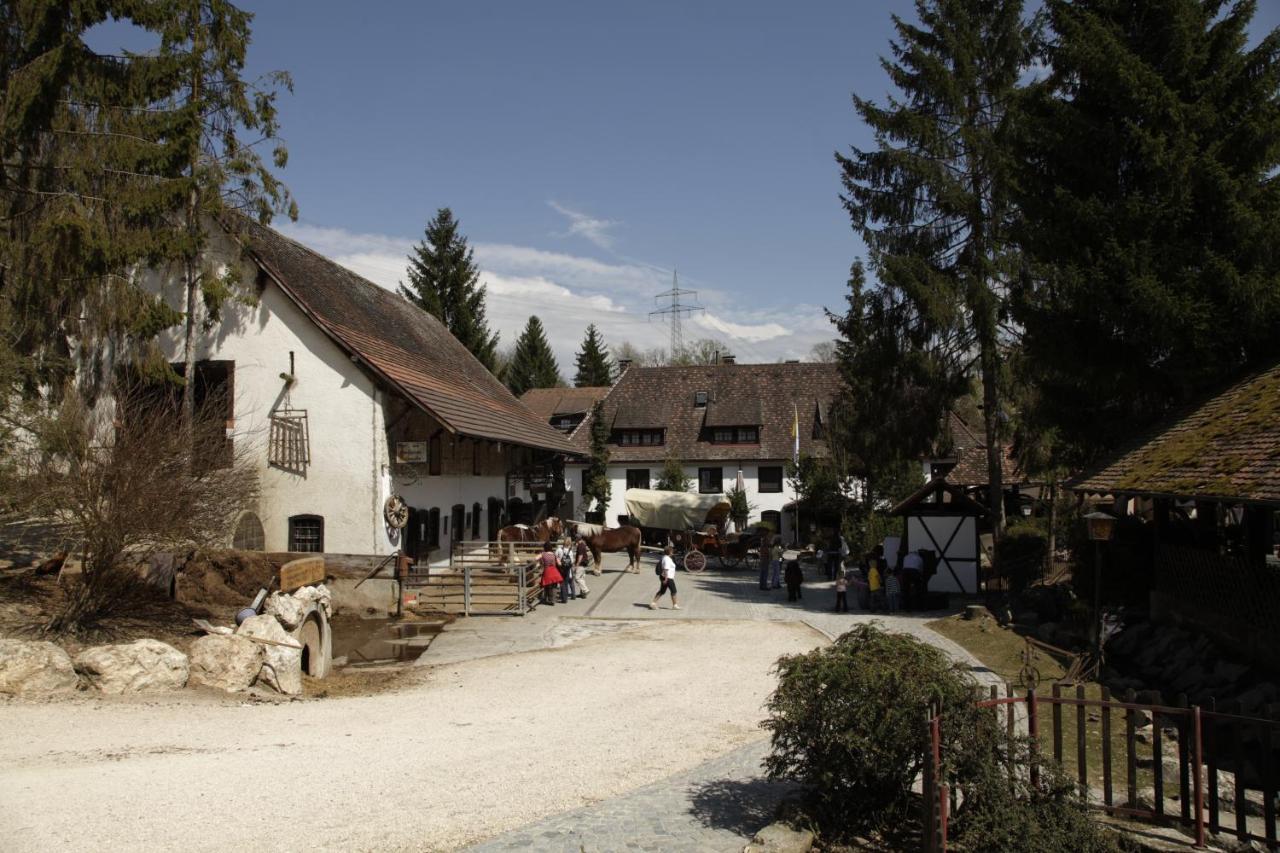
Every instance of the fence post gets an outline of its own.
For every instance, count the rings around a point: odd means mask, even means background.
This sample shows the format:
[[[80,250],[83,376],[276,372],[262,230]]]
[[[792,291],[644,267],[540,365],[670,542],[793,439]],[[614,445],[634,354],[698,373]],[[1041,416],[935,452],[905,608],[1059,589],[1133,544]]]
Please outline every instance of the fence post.
[[[1274,746],[1272,737],[1273,727],[1262,722],[1257,726],[1262,757],[1262,782],[1264,833],[1269,851],[1277,849],[1276,802],[1277,786],[1273,753]],[[1274,720],[1276,716],[1274,705],[1268,705],[1264,711],[1268,720]]]
[[[939,824],[938,847],[939,853],[946,853],[949,795],[948,786],[942,777],[941,753],[940,708],[936,708],[934,714],[931,727],[933,758],[937,778]]]
[[[1103,787],[1104,803],[1109,809],[1113,804],[1112,770],[1111,763],[1111,696],[1109,688],[1102,686],[1101,691],[1101,738],[1102,752],[1101,756],[1103,775]]]
[[[935,818],[936,796],[935,786],[936,778],[936,769],[934,765],[934,737],[933,712],[931,707],[926,707],[926,726],[929,736],[924,757],[922,779],[922,815],[921,828],[924,853],[935,853],[936,829]]]
[[[527,581],[525,564],[521,563],[518,567],[518,586],[517,590],[518,602],[518,613],[522,616],[526,615],[528,602],[526,585]]]
[[[468,617],[471,615],[471,567],[464,565],[463,569],[464,591],[464,615]]]
[[[1196,847],[1201,848],[1205,847],[1205,828],[1203,811],[1204,797],[1202,770],[1203,755],[1202,746],[1202,727],[1201,710],[1199,706],[1195,706],[1192,710],[1193,724],[1193,749],[1192,760],[1194,776],[1194,807],[1195,817]]]
[[[1038,734],[1039,734],[1037,701],[1034,687],[1027,690],[1026,700],[1028,709],[1028,728],[1030,740],[1031,759],[1030,774],[1030,781],[1033,788],[1038,786],[1039,778],[1038,762],[1039,746]]]
[[[1086,739],[1086,717],[1087,709],[1085,703],[1085,686],[1078,683],[1076,687],[1077,711],[1077,760],[1078,780],[1084,797],[1087,803],[1089,788],[1087,774]]]
[[[1208,815],[1209,831],[1216,835],[1220,832],[1220,802],[1218,772],[1218,762],[1217,721],[1214,715],[1217,709],[1215,699],[1210,696],[1208,709],[1211,714],[1204,737],[1207,744],[1208,806]]]
[[[1131,708],[1125,708],[1126,737],[1127,787],[1127,807],[1134,810],[1137,804],[1136,727],[1136,712]],[[1133,704],[1137,695],[1130,689],[1125,692],[1124,700],[1126,704]]]
[[[1052,732],[1053,754],[1054,760],[1061,766],[1063,759],[1062,707],[1059,701],[1061,697],[1061,683],[1055,682],[1052,687]]]
[[[1191,823],[1191,812],[1193,797],[1192,785],[1190,777],[1191,763],[1191,734],[1190,730],[1194,715],[1179,718],[1177,743],[1178,753],[1179,784],[1181,815],[1184,825]],[[1186,694],[1181,692],[1177,697],[1176,705],[1180,708],[1190,708]]]

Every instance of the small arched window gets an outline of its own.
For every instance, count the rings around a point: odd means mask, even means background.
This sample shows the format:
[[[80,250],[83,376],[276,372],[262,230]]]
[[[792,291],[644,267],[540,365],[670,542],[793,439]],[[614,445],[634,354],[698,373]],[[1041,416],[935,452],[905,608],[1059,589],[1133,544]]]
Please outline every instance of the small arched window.
[[[261,521],[257,514],[250,511],[243,513],[238,521],[233,537],[232,548],[239,550],[263,551],[265,547],[265,532]]]

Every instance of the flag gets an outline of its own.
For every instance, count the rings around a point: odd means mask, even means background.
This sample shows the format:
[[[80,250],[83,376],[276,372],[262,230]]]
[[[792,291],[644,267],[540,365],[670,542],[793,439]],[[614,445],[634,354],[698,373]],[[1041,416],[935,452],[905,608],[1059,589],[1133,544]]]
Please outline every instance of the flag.
[[[793,401],[793,421],[791,429],[791,435],[794,441],[793,462],[798,466],[799,458],[799,432],[798,409],[797,405]]]

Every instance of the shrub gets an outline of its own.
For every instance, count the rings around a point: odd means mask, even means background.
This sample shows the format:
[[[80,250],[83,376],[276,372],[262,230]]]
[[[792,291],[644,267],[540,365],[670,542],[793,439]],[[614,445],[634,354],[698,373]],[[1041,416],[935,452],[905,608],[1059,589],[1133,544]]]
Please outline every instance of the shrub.
[[[942,712],[943,778],[964,793],[951,825],[957,850],[1017,850],[1044,853],[1073,850],[1097,853],[1114,849],[1109,839],[1090,823],[1085,805],[1076,796],[1071,782],[1053,765],[1041,766],[1038,785],[1032,786],[1025,770],[1032,758],[1026,739],[1010,743],[990,710],[976,707],[974,688],[963,666],[950,661],[941,651],[910,636],[888,633],[874,625],[861,625],[828,647],[778,660],[779,685],[768,701],[769,718],[761,725],[771,732],[771,752],[764,764],[770,777],[796,780],[804,786],[803,809],[829,843],[878,833],[896,850],[916,846],[921,803],[911,789],[921,771],[929,740],[925,711],[931,704]],[[1008,770],[1011,753],[1019,770],[1011,777]]]
[[[1047,536],[1043,525],[1032,522],[1023,522],[1009,527],[997,545],[997,562],[1000,572],[1009,578],[1011,591],[1015,594],[1022,591],[1033,581],[1043,576],[1047,555]]]
[[[921,769],[927,741],[924,709],[935,703],[960,726],[965,719],[978,726],[970,687],[961,669],[937,649],[908,636],[888,633],[873,625],[862,625],[843,635],[833,645],[804,654],[783,657],[777,664],[779,683],[767,706],[770,716],[761,726],[771,732],[772,751],[764,763],[770,777],[794,779],[807,787],[807,807],[832,838],[902,826],[915,818],[911,786]]]

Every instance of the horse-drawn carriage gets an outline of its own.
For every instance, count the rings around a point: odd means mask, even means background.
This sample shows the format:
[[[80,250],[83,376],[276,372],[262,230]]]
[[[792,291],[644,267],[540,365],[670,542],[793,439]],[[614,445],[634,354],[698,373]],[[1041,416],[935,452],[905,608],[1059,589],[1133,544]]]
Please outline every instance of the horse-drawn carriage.
[[[722,567],[734,568],[747,558],[749,548],[759,546],[750,536],[722,533],[729,516],[730,503],[722,494],[704,495],[644,489],[628,489],[624,496],[627,512],[633,522],[643,527],[667,531],[667,538],[687,571],[699,572],[706,568],[708,556],[718,557]]]

